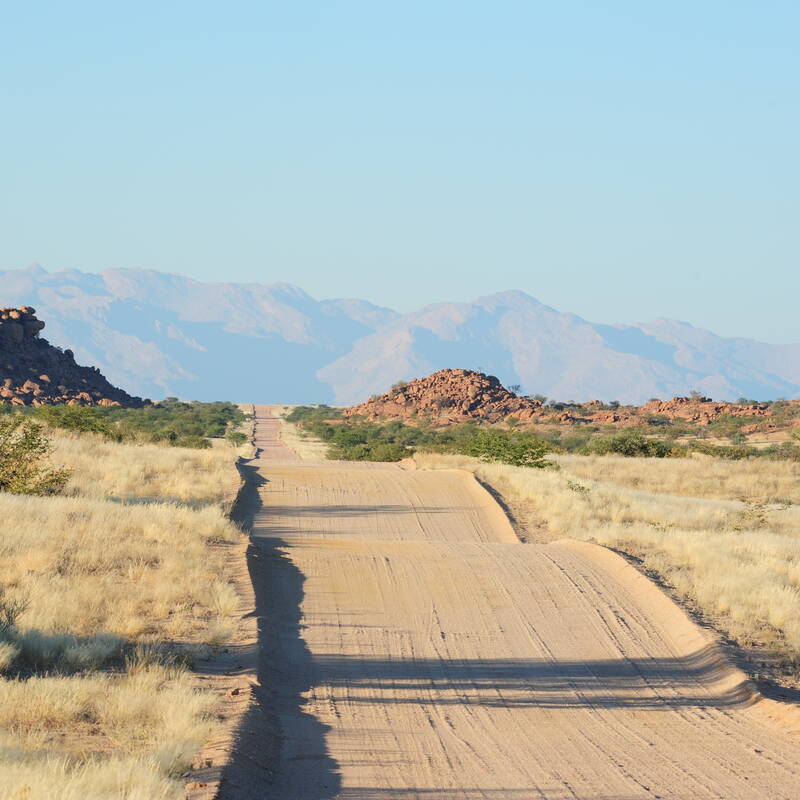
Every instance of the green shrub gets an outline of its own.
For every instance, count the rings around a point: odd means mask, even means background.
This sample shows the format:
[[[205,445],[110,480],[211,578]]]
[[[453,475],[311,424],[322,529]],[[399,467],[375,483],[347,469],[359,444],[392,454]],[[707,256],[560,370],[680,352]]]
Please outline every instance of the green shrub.
[[[210,449],[212,446],[210,441],[205,437],[197,435],[188,435],[184,436],[179,436],[172,442],[173,446],[194,449]]]
[[[544,458],[550,449],[546,442],[528,435],[521,435],[505,431],[493,430],[480,430],[465,444],[464,453],[478,458],[483,461],[493,461],[521,467],[543,468],[551,464]]]
[[[399,443],[383,443],[372,446],[370,460],[380,462],[395,462],[403,459],[409,457],[410,453],[407,447]]]
[[[44,431],[43,426],[20,415],[12,415],[0,419],[0,491],[18,494],[39,495],[53,494],[62,490],[69,477],[69,471],[51,466],[47,461],[51,449],[50,440]]]
[[[756,448],[745,445],[733,445],[729,446],[715,445],[703,442],[692,442],[688,444],[688,452],[698,452],[718,458],[733,460],[740,460],[751,457],[758,457],[766,454],[765,451],[760,451]]]
[[[236,448],[240,447],[245,444],[247,440],[247,436],[243,433],[239,431],[229,431],[226,435],[226,439],[230,442],[232,446]]]
[[[60,405],[38,407],[34,413],[37,419],[41,419],[47,426],[77,433],[95,433],[110,438],[116,438],[110,420],[105,417],[96,409],[91,407]]]
[[[302,423],[302,424],[318,422],[334,419],[338,419],[342,417],[342,410],[324,404],[316,406],[297,406],[286,416],[286,420],[295,424]]]
[[[655,457],[662,458],[670,455],[673,448],[671,444],[665,441],[646,437],[640,432],[631,430],[622,432],[613,436],[605,437],[597,437],[589,441],[583,449],[584,453],[597,455],[614,454],[630,457]]]

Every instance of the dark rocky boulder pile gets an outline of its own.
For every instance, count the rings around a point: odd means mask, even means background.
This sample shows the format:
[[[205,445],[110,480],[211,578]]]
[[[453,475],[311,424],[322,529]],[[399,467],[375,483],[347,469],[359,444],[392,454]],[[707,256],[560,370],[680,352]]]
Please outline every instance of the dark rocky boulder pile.
[[[141,407],[144,403],[143,399],[132,396],[110,384],[97,368],[80,366],[76,363],[72,352],[55,347],[39,335],[46,324],[35,317],[35,309],[27,305],[17,308],[0,308],[0,402],[15,405],[41,405],[62,404],[91,406],[98,405],[118,405],[128,407]]]

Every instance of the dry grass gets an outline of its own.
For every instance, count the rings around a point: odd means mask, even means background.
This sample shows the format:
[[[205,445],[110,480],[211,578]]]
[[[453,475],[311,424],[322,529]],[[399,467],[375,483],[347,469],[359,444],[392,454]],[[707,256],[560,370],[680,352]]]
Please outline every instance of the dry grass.
[[[577,477],[598,480],[651,492],[691,496],[758,500],[774,503],[788,502],[800,504],[800,463],[767,459],[732,461],[707,457],[695,459],[655,459],[563,455],[553,457],[566,470]]]
[[[744,645],[759,641],[800,653],[800,506],[764,502],[796,493],[781,463],[768,465],[777,468],[773,480],[756,469],[748,480],[744,464],[719,461],[701,463],[715,479],[693,481],[699,463],[688,460],[623,460],[610,457],[560,459],[561,470],[537,470],[482,463],[464,457],[420,454],[415,457],[420,468],[466,468],[505,495],[522,503],[543,521],[552,536],[582,539],[617,548],[642,559],[646,567],[663,576],[688,602],[717,619],[722,628]],[[619,483],[632,483],[638,476],[640,485],[660,491],[629,488]],[[663,493],[683,487],[684,495]],[[738,497],[754,498],[762,502],[742,502]]]
[[[135,445],[121,445],[91,436],[69,436],[62,433],[53,436],[53,461],[72,470],[72,476],[66,488],[65,494],[90,498],[123,500],[127,502],[148,501],[185,503],[199,505],[224,502],[238,477],[231,468],[236,452],[228,443],[206,450],[165,447],[152,444]]]
[[[284,416],[292,411],[293,406],[282,406],[276,412],[282,417],[280,431],[281,438],[287,447],[295,452],[300,459],[313,461],[326,460],[328,448],[327,444],[307,433],[294,424],[287,421]]]
[[[239,484],[233,447],[202,451],[106,443],[90,437],[57,437],[54,459],[75,470],[64,497],[35,497],[0,494],[0,674],[0,784],[0,798],[128,798],[178,798],[184,793],[179,777],[214,726],[213,697],[197,691],[185,665],[229,636],[238,598],[226,574],[225,543],[238,542],[242,536],[223,513],[222,502],[229,501]]]

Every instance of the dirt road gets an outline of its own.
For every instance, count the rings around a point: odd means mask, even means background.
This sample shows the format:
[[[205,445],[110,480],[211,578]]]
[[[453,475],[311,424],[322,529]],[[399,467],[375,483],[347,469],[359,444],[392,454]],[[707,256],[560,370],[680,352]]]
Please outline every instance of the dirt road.
[[[755,699],[742,675],[721,659],[713,642],[655,587],[616,555],[592,545],[566,541],[544,546],[519,544],[502,511],[472,477],[458,472],[414,472],[392,465],[296,462],[277,439],[277,427],[261,408],[257,434],[264,452],[253,467],[261,484],[251,500],[254,546],[252,563],[262,627],[261,702],[245,724],[239,756],[225,775],[223,798],[474,800],[681,798],[800,798],[800,738],[780,716],[779,706]]]

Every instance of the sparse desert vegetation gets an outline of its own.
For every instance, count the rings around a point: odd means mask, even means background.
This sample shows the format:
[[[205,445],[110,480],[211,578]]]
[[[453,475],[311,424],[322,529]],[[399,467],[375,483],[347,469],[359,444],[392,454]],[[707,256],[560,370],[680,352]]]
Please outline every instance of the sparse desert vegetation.
[[[301,439],[305,434],[328,445],[327,455],[332,458],[346,460],[396,461],[409,457],[417,450],[457,454],[472,454],[482,438],[484,445],[492,437],[492,449],[499,460],[512,464],[519,459],[515,454],[521,447],[530,452],[559,454],[570,453],[583,456],[619,455],[628,458],[709,458],[730,460],[757,459],[800,462],[800,440],[787,427],[784,440],[771,442],[765,446],[753,446],[746,437],[720,438],[721,432],[734,423],[740,427],[749,417],[721,417],[717,421],[701,425],[680,420],[656,425],[647,424],[605,425],[583,423],[553,424],[551,408],[541,420],[523,422],[512,416],[499,418],[493,423],[475,420],[443,424],[432,417],[421,414],[411,415],[406,420],[396,419],[366,418],[349,410],[323,406],[295,406],[285,417]],[[786,404],[782,414],[796,413],[800,405]],[[785,418],[776,416],[784,426]]]
[[[0,402],[0,414],[22,414],[53,429],[74,433],[92,433],[111,441],[139,443],[155,443],[186,448],[209,449],[213,440],[227,438],[229,443],[235,446],[245,444],[238,429],[244,423],[246,415],[238,405],[227,402],[184,402],[170,397],[158,403],[148,404],[141,408],[125,408],[118,406],[45,405],[21,407]]]
[[[230,579],[231,547],[242,547],[242,536],[223,511],[238,490],[237,451],[231,446],[203,449],[117,443],[95,434],[54,433],[50,463],[65,472],[66,484],[58,495],[0,493],[0,697],[0,798],[97,799],[110,797],[140,799],[181,797],[184,785],[179,779],[215,724],[215,696],[199,692],[187,667],[230,637],[239,600]]]
[[[357,418],[343,419],[339,409],[323,406],[316,407],[298,406],[288,413],[285,419],[286,442],[298,452],[306,452],[312,457],[327,457],[338,460],[391,462],[410,457],[420,448],[442,452],[472,455],[485,460],[528,466],[543,466],[547,463],[544,456],[553,449],[543,440],[534,434],[470,424],[454,425],[443,429],[407,425],[397,420],[385,423],[370,422]]]

